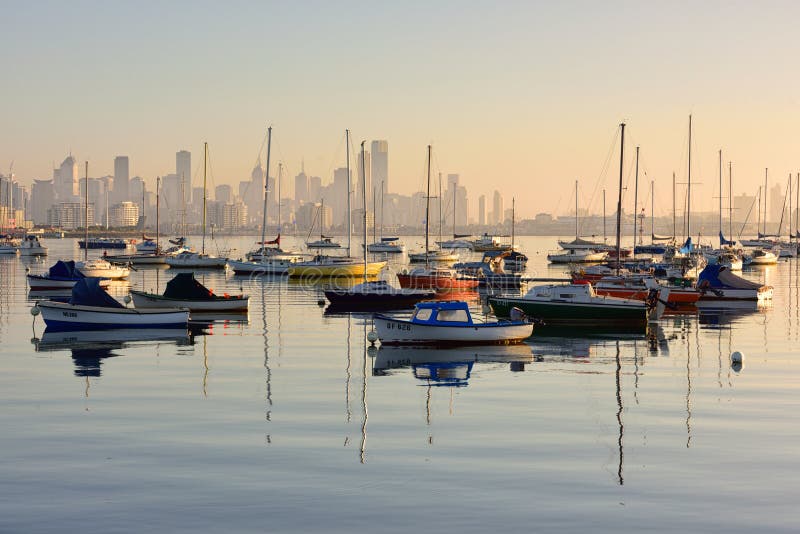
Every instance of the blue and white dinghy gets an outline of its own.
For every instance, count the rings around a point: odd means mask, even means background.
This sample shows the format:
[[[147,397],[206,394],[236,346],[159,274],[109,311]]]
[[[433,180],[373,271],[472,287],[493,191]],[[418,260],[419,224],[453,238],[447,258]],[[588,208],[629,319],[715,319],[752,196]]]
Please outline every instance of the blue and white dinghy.
[[[382,345],[462,345],[485,344],[512,344],[521,342],[532,335],[534,325],[525,319],[508,321],[478,322],[473,320],[467,303],[462,301],[428,301],[418,303],[410,320],[402,319],[379,314],[374,315],[374,322],[377,335]]]
[[[84,278],[75,283],[70,300],[66,303],[51,301],[43,301],[37,304],[47,328],[53,330],[90,330],[132,328],[157,328],[162,329],[171,328],[188,327],[189,310],[184,308],[150,309],[126,308],[100,287],[100,278]]]

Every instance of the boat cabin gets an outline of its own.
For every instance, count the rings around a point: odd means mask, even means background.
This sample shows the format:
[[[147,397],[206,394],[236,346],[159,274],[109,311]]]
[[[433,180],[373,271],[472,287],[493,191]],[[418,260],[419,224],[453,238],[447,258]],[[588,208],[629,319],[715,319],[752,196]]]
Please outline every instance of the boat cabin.
[[[416,305],[411,321],[415,323],[431,325],[451,326],[458,325],[474,325],[467,303],[462,301],[432,301],[430,302],[421,302]]]
[[[536,286],[531,288],[525,298],[529,299],[570,302],[577,301],[587,301],[597,296],[592,285],[586,283],[584,284],[546,285]]]

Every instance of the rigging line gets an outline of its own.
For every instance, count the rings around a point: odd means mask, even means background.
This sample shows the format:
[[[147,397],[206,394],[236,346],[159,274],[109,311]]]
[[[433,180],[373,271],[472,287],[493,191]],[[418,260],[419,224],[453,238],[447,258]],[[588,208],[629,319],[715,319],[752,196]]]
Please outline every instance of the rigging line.
[[[599,191],[605,188],[605,180],[613,158],[616,153],[615,149],[620,133],[619,127],[615,127],[611,142],[605,160],[595,181],[589,203],[587,206],[587,210],[592,211],[595,207],[595,203],[598,198]],[[559,198],[559,203],[562,201]]]

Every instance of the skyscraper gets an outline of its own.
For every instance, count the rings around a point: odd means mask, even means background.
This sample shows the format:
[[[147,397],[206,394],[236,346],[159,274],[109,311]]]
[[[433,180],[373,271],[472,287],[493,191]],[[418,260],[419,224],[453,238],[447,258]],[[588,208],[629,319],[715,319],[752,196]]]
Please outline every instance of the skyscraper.
[[[486,224],[486,199],[485,195],[480,195],[478,202],[478,224],[482,226]]]
[[[191,159],[191,154],[189,151],[181,150],[176,153],[176,175],[179,181],[183,181],[184,201],[188,206],[192,201],[192,182]]]
[[[79,194],[78,175],[77,163],[71,154],[62,162],[60,167],[54,170],[54,187],[57,200],[61,202],[71,202]]]
[[[373,140],[371,144],[371,173],[372,183],[378,192],[380,191],[381,183],[383,181],[384,192],[389,194],[388,157],[388,142],[385,140]]]
[[[498,190],[494,190],[493,199],[492,224],[502,224],[504,221],[503,199]]]
[[[117,203],[130,200],[129,171],[129,158],[126,156],[117,156],[114,160],[114,167],[113,198]]]
[[[302,169],[301,171],[295,178],[295,201],[298,203],[305,202],[309,202],[309,186],[308,177]]]

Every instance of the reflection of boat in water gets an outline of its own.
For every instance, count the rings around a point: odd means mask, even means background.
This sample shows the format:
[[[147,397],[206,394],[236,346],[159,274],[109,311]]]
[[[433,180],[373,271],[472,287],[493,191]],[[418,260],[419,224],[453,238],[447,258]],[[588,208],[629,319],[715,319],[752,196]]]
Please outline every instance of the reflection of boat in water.
[[[85,330],[78,333],[72,332],[45,330],[41,338],[33,338],[32,342],[37,352],[50,352],[71,350],[75,366],[75,376],[87,376],[95,377],[101,374],[100,366],[103,359],[118,356],[114,351],[136,344],[169,343],[180,345],[191,343],[186,328],[166,328],[164,329],[151,329]]]
[[[392,369],[412,368],[415,377],[440,383],[469,378],[474,363],[508,363],[512,371],[522,370],[525,364],[532,362],[533,358],[530,347],[524,343],[520,345],[487,346],[441,349],[399,346],[395,347],[380,346],[373,363],[373,375],[388,375]]]

